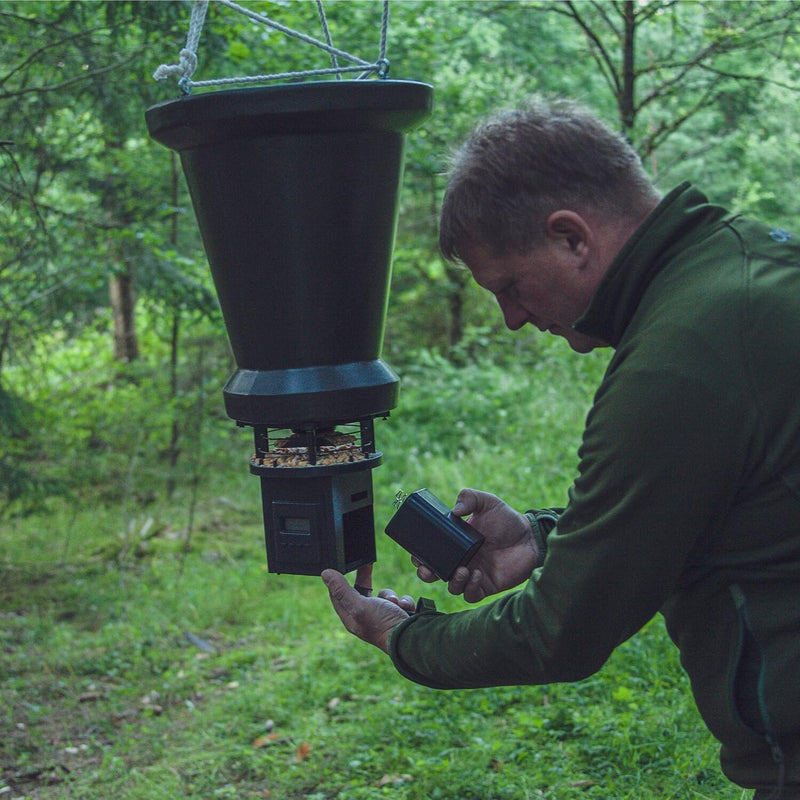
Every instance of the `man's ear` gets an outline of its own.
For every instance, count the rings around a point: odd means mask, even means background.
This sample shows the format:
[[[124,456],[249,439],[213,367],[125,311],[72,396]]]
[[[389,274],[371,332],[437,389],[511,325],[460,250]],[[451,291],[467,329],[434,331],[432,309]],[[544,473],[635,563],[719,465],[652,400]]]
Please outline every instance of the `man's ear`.
[[[570,210],[562,209],[551,213],[546,222],[546,227],[548,236],[568,247],[573,255],[580,257],[586,257],[592,238],[592,232],[591,228],[582,216]]]

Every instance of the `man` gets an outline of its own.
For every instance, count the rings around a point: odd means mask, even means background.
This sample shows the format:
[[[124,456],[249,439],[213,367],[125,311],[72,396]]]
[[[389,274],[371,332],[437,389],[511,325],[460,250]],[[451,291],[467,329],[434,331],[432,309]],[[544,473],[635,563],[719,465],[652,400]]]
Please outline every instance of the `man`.
[[[755,798],[800,798],[800,247],[789,232],[727,214],[687,183],[660,198],[629,145],[584,109],[563,101],[502,113],[478,127],[455,158],[442,211],[440,245],[446,258],[463,261],[479,284],[495,295],[509,329],[529,324],[565,338],[578,353],[606,345],[616,349],[587,419],[579,456],[579,471],[563,513],[514,511],[494,495],[463,489],[454,508],[486,536],[486,543],[467,567],[459,568],[448,587],[471,603],[503,591],[494,601],[457,614],[415,613],[413,600],[384,589],[377,598],[362,598],[337,572],[322,573],[337,612],[350,632],[388,652],[398,670],[411,680],[441,689],[578,680],[600,669],[612,651],[660,611],[681,654],[700,713],[721,744],[721,766],[731,781],[756,790]],[[435,579],[425,565],[417,565],[422,580]]]

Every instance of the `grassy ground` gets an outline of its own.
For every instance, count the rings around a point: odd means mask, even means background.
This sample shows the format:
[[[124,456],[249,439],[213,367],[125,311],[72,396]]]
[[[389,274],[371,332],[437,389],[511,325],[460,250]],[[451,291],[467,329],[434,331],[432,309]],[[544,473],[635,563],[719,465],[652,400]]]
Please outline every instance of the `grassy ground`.
[[[696,713],[677,656],[658,618],[618,651],[598,674],[577,684],[451,692],[429,690],[401,680],[384,655],[344,633],[318,579],[266,573],[257,482],[245,472],[250,442],[237,430],[235,453],[205,456],[205,476],[196,497],[188,486],[167,502],[129,490],[125,502],[49,502],[38,514],[3,521],[0,553],[0,797],[105,799],[260,798],[443,800],[557,798],[707,798],[737,800],[745,795],[721,778],[716,746]],[[374,475],[379,556],[375,583],[434,598],[444,611],[461,607],[442,587],[422,586],[414,575],[407,558],[380,530],[390,516],[393,493],[427,486],[448,501],[463,484],[496,491],[520,507],[561,503],[572,474],[577,438],[600,361],[565,367],[560,355],[538,372],[517,375],[501,369],[453,371],[437,364],[406,373],[400,409],[376,431],[386,458]]]

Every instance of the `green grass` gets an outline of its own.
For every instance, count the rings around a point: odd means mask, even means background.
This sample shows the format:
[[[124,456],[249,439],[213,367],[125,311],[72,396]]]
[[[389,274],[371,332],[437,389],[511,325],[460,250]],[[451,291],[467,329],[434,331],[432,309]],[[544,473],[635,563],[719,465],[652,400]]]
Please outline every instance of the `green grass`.
[[[157,458],[140,457],[123,490],[48,499],[37,513],[4,519],[0,560],[0,797],[97,799],[260,798],[442,800],[527,800],[531,798],[707,798],[737,800],[746,796],[719,773],[716,745],[697,716],[674,649],[659,617],[617,651],[598,674],[576,684],[442,692],[411,684],[398,676],[385,656],[344,632],[318,578],[270,575],[266,570],[257,481],[246,473],[249,437],[229,424],[232,432],[218,435],[213,449],[198,449],[201,483],[196,497],[188,481],[169,501],[136,483],[157,473]],[[602,358],[572,359],[556,348],[541,352],[538,369],[452,368],[440,362],[406,370],[399,409],[376,427],[385,462],[374,474],[378,529],[389,519],[394,492],[426,486],[448,502],[464,484],[494,491],[520,507],[563,503],[572,474],[582,421],[602,368]],[[444,611],[462,607],[443,587],[420,584],[403,552],[379,531],[376,584],[433,597]]]

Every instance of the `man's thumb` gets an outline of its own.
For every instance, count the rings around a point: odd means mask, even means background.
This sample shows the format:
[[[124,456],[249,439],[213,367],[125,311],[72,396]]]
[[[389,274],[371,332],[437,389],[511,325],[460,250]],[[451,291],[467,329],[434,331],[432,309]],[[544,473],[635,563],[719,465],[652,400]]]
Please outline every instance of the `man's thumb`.
[[[474,512],[477,506],[477,498],[473,489],[462,489],[459,493],[452,512],[458,516],[465,516]]]
[[[350,589],[349,584],[343,575],[339,572],[333,569],[325,569],[321,574],[322,579],[328,589],[332,599],[339,599],[343,596],[345,589]]]
[[[354,591],[345,577],[338,571],[331,569],[327,569],[322,572],[321,576],[323,581],[327,587],[332,601],[338,612],[341,613],[343,604],[346,606],[349,613],[352,603],[349,599],[349,594]]]
[[[330,569],[325,569],[321,574],[322,579],[326,586],[330,586],[331,582],[334,581],[337,575],[342,576],[336,570]]]

